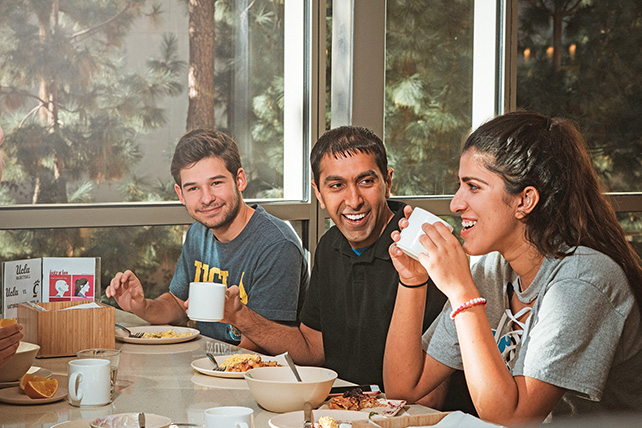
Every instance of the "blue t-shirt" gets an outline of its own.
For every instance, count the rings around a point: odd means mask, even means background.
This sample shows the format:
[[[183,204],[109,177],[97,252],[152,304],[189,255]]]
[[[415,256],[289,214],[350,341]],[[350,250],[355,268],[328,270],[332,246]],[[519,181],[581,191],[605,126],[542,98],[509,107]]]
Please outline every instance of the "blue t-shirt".
[[[207,227],[198,222],[190,225],[174,275],[169,288],[174,295],[183,300],[188,298],[189,282],[218,282],[227,286],[238,285],[242,302],[259,314],[274,321],[289,322],[297,321],[309,280],[308,262],[298,237],[287,223],[269,214],[261,206],[256,206],[251,219],[238,236],[229,242],[219,242]],[[229,334],[233,331],[228,324],[199,322],[198,327],[202,334],[232,343],[238,343],[238,338]]]

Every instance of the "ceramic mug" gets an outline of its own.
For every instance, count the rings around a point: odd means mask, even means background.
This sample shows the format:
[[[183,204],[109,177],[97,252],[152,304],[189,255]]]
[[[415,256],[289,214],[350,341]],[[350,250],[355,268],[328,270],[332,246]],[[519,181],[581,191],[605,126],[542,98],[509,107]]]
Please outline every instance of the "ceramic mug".
[[[219,321],[223,318],[224,314],[225,294],[226,286],[220,283],[208,282],[191,282],[189,288],[188,316],[191,320],[207,322],[212,322]]]
[[[226,407],[215,407],[204,410],[204,414],[205,428],[253,428],[253,411],[251,408],[234,406],[228,406]]]
[[[77,359],[68,362],[68,399],[70,404],[74,406],[101,406],[111,403],[111,394],[110,361],[106,359]]]
[[[439,222],[447,226],[452,233],[453,228],[446,222],[435,215],[419,207],[413,209],[412,213],[408,220],[410,225],[401,231],[400,240],[396,243],[397,247],[409,256],[418,261],[418,254],[425,251],[425,249],[419,241],[419,239],[424,233],[421,227],[425,223],[433,224]]]

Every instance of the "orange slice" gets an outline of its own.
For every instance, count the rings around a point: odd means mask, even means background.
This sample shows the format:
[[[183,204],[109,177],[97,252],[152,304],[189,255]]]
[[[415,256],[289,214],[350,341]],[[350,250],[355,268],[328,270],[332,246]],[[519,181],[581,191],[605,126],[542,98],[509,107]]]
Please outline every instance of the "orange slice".
[[[17,323],[17,322],[16,318],[2,318],[4,319],[0,319],[0,328],[6,327]]]
[[[39,376],[27,373],[21,377],[19,385],[20,390],[24,391],[26,386],[27,382],[32,381],[43,381],[47,379],[46,377]]]
[[[56,392],[58,388],[58,380],[55,378],[46,378],[42,381],[28,381],[25,386],[25,393],[28,397],[33,398],[51,398]]]

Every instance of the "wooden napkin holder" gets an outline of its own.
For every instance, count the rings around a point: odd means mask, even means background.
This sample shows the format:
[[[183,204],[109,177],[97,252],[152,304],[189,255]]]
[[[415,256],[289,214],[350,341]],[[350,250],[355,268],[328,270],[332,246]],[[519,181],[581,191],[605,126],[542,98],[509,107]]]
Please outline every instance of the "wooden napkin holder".
[[[105,304],[97,302],[98,308],[71,309],[63,310],[69,307],[89,303],[85,301],[64,302],[22,303],[18,305],[18,322],[23,325],[24,341],[37,344],[41,347],[37,357],[42,358],[66,356],[75,356],[78,350],[90,348],[115,348],[115,308]]]
[[[376,419],[369,421],[366,420],[362,421],[356,421],[352,422],[352,428],[376,428],[377,425],[381,428],[395,428],[418,427],[435,425],[443,419],[450,412],[438,412],[427,414],[402,416],[383,419]]]

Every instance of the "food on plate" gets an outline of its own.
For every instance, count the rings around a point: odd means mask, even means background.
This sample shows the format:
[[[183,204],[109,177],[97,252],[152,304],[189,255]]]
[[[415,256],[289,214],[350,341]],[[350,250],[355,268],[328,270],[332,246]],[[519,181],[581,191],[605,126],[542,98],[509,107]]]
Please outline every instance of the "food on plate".
[[[263,361],[260,355],[256,354],[235,354],[227,358],[220,366],[228,372],[244,372],[256,367],[279,367],[282,366],[275,361]]]
[[[27,382],[32,381],[43,381],[47,379],[48,378],[27,373],[21,377],[19,384],[20,391],[24,391],[26,386]]]
[[[135,428],[139,427],[138,419],[136,414],[122,414],[120,415],[110,415],[102,417],[97,418],[90,424],[94,427],[107,428]]]
[[[0,320],[0,328],[6,327],[17,323],[17,322],[16,318],[3,318],[1,319]]]
[[[334,418],[329,416],[325,416],[320,418],[314,425],[314,428],[346,428],[351,427],[351,424],[338,421]]]
[[[36,399],[41,398],[52,398],[58,389],[58,380],[55,378],[44,378],[44,380],[30,380],[26,382],[24,390],[25,393],[28,397]]]
[[[354,388],[340,396],[334,397],[329,401],[328,406],[331,409],[354,410],[360,410],[370,408],[386,406],[385,400],[380,400],[374,397],[364,394],[360,388]]]
[[[173,330],[175,329],[171,329],[161,332],[146,332],[141,338],[148,339],[163,339],[172,338],[185,337],[193,335],[193,332],[178,333]]]
[[[339,428],[339,423],[333,418],[329,416],[320,417],[317,423],[315,423],[315,428]]]

